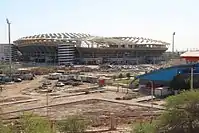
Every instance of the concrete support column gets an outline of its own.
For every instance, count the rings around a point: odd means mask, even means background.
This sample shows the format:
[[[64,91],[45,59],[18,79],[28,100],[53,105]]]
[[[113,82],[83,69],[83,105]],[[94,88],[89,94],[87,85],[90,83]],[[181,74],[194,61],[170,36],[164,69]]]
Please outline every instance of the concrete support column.
[[[49,63],[47,62],[52,59],[51,58],[49,54],[45,54],[44,57],[45,55],[44,59],[45,57],[45,63]],[[49,59],[49,58],[50,58],[51,59]]]

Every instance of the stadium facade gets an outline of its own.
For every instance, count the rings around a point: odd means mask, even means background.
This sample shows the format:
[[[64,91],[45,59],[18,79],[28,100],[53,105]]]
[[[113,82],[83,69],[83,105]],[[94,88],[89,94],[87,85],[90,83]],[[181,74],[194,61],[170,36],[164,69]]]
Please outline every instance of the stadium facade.
[[[116,64],[127,64],[148,63],[152,63],[157,62],[162,60],[162,55],[168,48],[169,43],[161,41],[140,37],[105,37],[93,36],[88,34],[64,33],[54,33],[50,34],[43,34],[31,36],[24,37],[14,41],[21,53],[23,57],[23,61],[29,62],[44,63],[53,63],[57,64],[62,65],[70,63],[75,64],[101,64],[105,63]]]

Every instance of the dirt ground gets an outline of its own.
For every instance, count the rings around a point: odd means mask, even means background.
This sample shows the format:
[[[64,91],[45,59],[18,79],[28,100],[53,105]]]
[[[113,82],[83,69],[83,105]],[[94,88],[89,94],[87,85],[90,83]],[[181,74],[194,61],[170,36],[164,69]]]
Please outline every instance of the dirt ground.
[[[70,115],[80,115],[92,121],[91,129],[95,128],[108,127],[110,123],[110,116],[112,113],[117,122],[118,127],[129,125],[134,122],[145,120],[149,120],[152,116],[156,116],[160,114],[157,109],[150,109],[146,107],[141,107],[124,104],[120,103],[110,102],[111,100],[115,100],[116,97],[121,97],[126,95],[126,90],[119,92],[115,92],[111,90],[115,87],[111,87],[113,88],[108,87],[106,92],[102,93],[98,93],[75,95],[77,93],[69,93],[65,92],[60,93],[60,97],[57,97],[49,95],[48,98],[48,105],[54,104],[58,104],[63,102],[67,102],[67,104],[57,106],[49,107],[48,110],[50,119],[62,119]],[[3,91],[1,95],[0,103],[5,102],[3,103],[9,102],[32,99],[38,99],[38,101],[28,102],[18,104],[6,105],[2,105],[3,112],[18,110],[41,106],[46,106],[46,95],[25,95],[21,92],[28,88],[35,88],[40,86],[44,80],[44,76],[39,76],[35,79],[30,81],[24,81],[20,83],[16,83],[8,85],[3,85]],[[39,109],[35,109],[29,112],[37,113],[42,116],[46,116],[47,112],[47,108],[43,108]],[[3,116],[9,118],[12,117],[16,117],[24,112],[16,113],[8,114]],[[108,99],[109,101],[101,100],[97,100],[94,98]],[[133,99],[132,102],[136,102]],[[75,96],[69,96],[73,95]],[[90,99],[91,100],[85,100]],[[131,103],[131,101],[128,102]],[[76,101],[78,102],[73,102]]]
[[[67,116],[74,115],[79,115],[91,121],[91,125],[90,129],[96,129],[94,128],[104,127],[108,128],[110,124],[110,115],[112,114],[116,120],[117,125],[120,126],[125,125],[129,125],[136,122],[148,120],[153,116],[155,117],[161,113],[156,112],[159,110],[155,109],[151,110],[152,109],[142,107],[134,106],[129,106],[121,104],[109,102],[98,100],[85,100],[87,101],[76,102],[76,103],[57,106],[48,108],[48,116],[49,118],[58,120],[66,118]],[[47,112],[47,108],[44,108],[40,109],[36,109],[32,111],[29,111],[29,112],[41,115],[42,116],[46,116]],[[21,113],[17,113],[13,114],[9,114],[9,118],[11,116],[17,116]]]
[[[142,101],[139,103],[148,103],[152,102],[154,106],[155,105],[165,106],[166,102],[165,101],[161,99],[162,100],[158,99],[156,99],[152,101],[150,100]]]
[[[27,97],[22,96],[21,97],[17,97],[5,98],[0,100],[0,103],[13,102],[24,100],[32,99]]]

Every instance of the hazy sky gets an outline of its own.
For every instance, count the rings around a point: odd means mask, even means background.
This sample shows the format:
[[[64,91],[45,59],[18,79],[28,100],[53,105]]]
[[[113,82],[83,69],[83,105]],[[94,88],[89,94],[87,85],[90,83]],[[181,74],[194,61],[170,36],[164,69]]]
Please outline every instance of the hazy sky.
[[[175,40],[176,48],[180,50],[190,48],[199,48],[199,0],[0,0],[0,43],[7,42],[7,27],[5,19],[9,18],[12,24],[11,27],[11,37],[12,41],[24,36],[26,36],[43,33],[69,32],[88,33],[101,36],[128,36],[145,37],[165,41],[171,43],[172,39],[172,32],[176,32]]]

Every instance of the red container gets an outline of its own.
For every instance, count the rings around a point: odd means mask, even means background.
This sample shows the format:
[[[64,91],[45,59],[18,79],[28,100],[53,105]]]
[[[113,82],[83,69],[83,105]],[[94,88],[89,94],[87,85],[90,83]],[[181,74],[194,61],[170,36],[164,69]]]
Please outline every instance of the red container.
[[[100,86],[104,86],[105,84],[105,80],[103,79],[99,79],[99,84]]]

